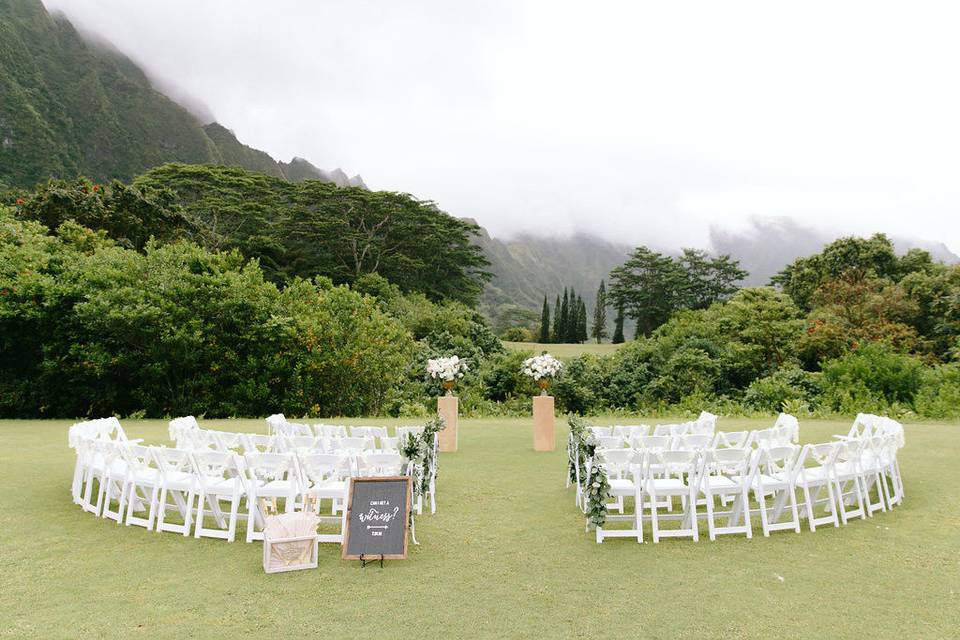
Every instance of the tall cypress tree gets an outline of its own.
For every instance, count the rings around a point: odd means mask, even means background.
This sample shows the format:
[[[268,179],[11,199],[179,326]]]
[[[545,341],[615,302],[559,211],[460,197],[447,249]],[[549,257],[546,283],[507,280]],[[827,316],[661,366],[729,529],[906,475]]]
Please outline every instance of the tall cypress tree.
[[[586,342],[588,338],[587,323],[587,310],[583,299],[578,294],[577,298],[578,304],[578,310],[576,338],[576,342],[581,343]]]
[[[624,305],[620,302],[617,306],[617,314],[615,320],[615,327],[612,339],[612,343],[617,344],[623,343],[625,341],[624,334]]]
[[[597,292],[595,311],[594,311],[593,324],[591,334],[596,340],[598,344],[608,336],[606,326],[607,321],[606,312],[606,293],[605,284],[602,279]]]
[[[541,343],[550,343],[550,310],[546,295],[545,294],[543,302],[538,340]]]
[[[569,298],[567,289],[565,287],[564,290],[561,306],[560,331],[556,340],[559,343],[564,343],[569,342],[569,321],[570,317],[569,308]]]
[[[552,336],[550,342],[556,343],[561,342],[562,331],[561,320],[561,300],[559,295],[557,295],[554,309],[553,326]]]
[[[578,322],[578,316],[579,308],[577,304],[575,291],[571,287],[569,294],[569,309],[566,324],[565,343],[576,343],[576,334]]]

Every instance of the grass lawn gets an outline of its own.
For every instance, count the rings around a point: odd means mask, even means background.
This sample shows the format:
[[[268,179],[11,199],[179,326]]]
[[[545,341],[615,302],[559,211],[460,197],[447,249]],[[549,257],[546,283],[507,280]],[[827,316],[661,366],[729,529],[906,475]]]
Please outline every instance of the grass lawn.
[[[0,638],[204,638],[297,636],[339,638],[596,638],[958,638],[960,619],[960,496],[955,489],[960,453],[960,427],[955,424],[908,424],[901,464],[907,493],[903,506],[838,529],[775,533],[769,538],[726,537],[698,542],[669,539],[657,545],[618,538],[596,545],[563,482],[566,458],[561,445],[553,454],[533,453],[530,421],[515,419],[481,419],[462,422],[459,453],[441,455],[437,514],[417,519],[419,544],[405,561],[388,561],[383,569],[339,560],[339,547],[321,544],[319,570],[266,576],[261,567],[261,545],[161,534],[98,519],[72,504],[69,491],[74,459],[66,444],[66,421],[0,421],[0,600]],[[159,421],[125,421],[129,435],[157,443],[166,441],[166,424]],[[803,440],[821,440],[847,429],[848,423],[809,421],[802,423]],[[262,421],[206,421],[210,427],[262,431]],[[770,421],[728,419],[721,428],[761,428]],[[565,429],[558,429],[558,446],[565,440]]]
[[[530,342],[502,342],[506,348],[513,350],[531,351],[539,355],[543,350],[560,359],[572,358],[587,353],[599,355],[608,355],[613,353],[624,344],[617,344],[588,342],[583,344],[545,344]]]

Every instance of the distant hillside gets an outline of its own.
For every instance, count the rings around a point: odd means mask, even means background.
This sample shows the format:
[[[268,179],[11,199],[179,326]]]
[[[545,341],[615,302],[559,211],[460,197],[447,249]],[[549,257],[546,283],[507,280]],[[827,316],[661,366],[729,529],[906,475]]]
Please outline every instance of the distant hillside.
[[[315,179],[340,185],[366,186],[358,175],[350,179],[338,169],[328,174],[307,162],[289,175],[283,169],[299,162],[297,158],[287,166],[277,162],[266,153],[240,143],[232,132],[218,123],[204,125],[197,117],[156,89],[145,74],[134,62],[112,47],[84,39],[63,15],[50,15],[39,0],[0,0],[0,185],[27,187],[51,177],[71,178],[81,174],[97,180],[119,179],[127,181],[155,166],[170,162],[193,164],[208,163],[237,166],[292,180]]]

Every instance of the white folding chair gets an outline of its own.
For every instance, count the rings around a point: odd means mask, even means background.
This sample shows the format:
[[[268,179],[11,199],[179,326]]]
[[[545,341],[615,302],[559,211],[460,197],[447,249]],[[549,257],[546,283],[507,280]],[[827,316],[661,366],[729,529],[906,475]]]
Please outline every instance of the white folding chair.
[[[621,437],[628,442],[634,437],[644,435],[648,435],[650,431],[650,425],[615,425],[612,429],[612,435]]]
[[[713,435],[709,434],[691,434],[673,436],[671,443],[670,448],[678,450],[693,450],[700,451],[704,449],[709,448],[713,440]]]
[[[380,440],[380,452],[385,453],[396,453],[399,449],[399,437],[382,437]]]
[[[795,482],[800,448],[795,445],[774,447],[761,447],[755,451],[751,487],[759,506],[764,535],[768,537],[771,531],[792,529],[797,533],[801,532],[795,492]],[[768,509],[767,504],[768,498],[773,500],[773,506]]]
[[[608,427],[592,426],[587,428],[591,434],[596,437],[608,437],[613,435],[613,427]]]
[[[618,436],[594,436],[594,440],[596,443],[596,449],[615,449],[624,447],[625,443],[622,437]]]
[[[867,437],[855,439],[841,440],[838,444],[838,452],[835,464],[835,477],[837,492],[837,501],[841,521],[845,526],[851,518],[859,518],[864,519],[869,515],[864,503],[863,473],[861,467],[861,458]]]
[[[323,522],[334,523],[339,522],[341,526],[339,534],[317,534],[318,541],[327,542],[342,543],[346,514],[346,505],[349,493],[349,484],[353,471],[351,457],[342,455],[318,453],[299,455],[299,466],[301,477],[301,493],[304,510],[309,503]],[[331,502],[330,516],[321,516],[322,502],[328,498]],[[337,512],[342,514],[336,517]]]
[[[774,425],[774,428],[780,427],[784,427],[788,429],[790,436],[790,441],[797,444],[799,441],[799,434],[800,428],[798,419],[792,415],[784,413],[780,413]]]
[[[652,536],[655,543],[659,542],[661,537],[690,537],[695,541],[699,540],[698,526],[697,503],[699,460],[698,452],[690,450],[676,450],[660,451],[649,449],[644,454],[642,494],[649,498]],[[663,498],[671,504],[676,496],[681,499],[682,512],[675,515],[659,514]],[[660,529],[660,519],[680,520],[680,526],[676,529]]]
[[[314,425],[314,430],[318,436],[326,439],[348,437],[347,427],[343,425],[332,425],[319,423]]]
[[[243,447],[243,438],[244,434],[222,431],[209,431],[211,437],[214,442],[217,449],[222,452],[239,453]]]
[[[738,449],[751,447],[752,443],[753,431],[745,431],[729,432],[719,431],[715,433],[711,446],[714,449],[731,448]]]
[[[839,450],[836,442],[819,444],[808,444],[803,447],[797,465],[796,486],[802,490],[804,499],[804,508],[810,531],[815,531],[817,526],[832,524],[835,528],[839,526],[835,490],[835,465]],[[826,514],[817,518],[815,513],[817,505],[824,505]],[[820,494],[826,490],[826,497],[821,498]]]
[[[357,455],[373,450],[373,443],[370,438],[362,437],[347,437],[336,440],[330,440],[330,446],[335,450],[332,452],[339,452]]]
[[[245,495],[245,484],[238,456],[231,452],[195,451],[192,456],[195,472],[198,480],[196,521],[194,537],[208,537],[221,538],[231,542],[235,540],[239,508],[241,500]],[[205,502],[208,506],[218,527],[207,527],[205,521]],[[220,503],[224,500],[229,501],[229,515],[225,518]],[[250,510],[248,501],[248,520]]]
[[[278,436],[276,443],[278,451],[289,453],[308,453],[322,451],[323,447],[321,440],[312,435],[301,435],[297,436]]]
[[[257,434],[241,434],[240,438],[242,450],[244,454],[251,453],[271,453],[275,451],[275,445],[277,436]]]
[[[271,435],[277,435],[281,433],[287,434],[283,427],[288,423],[283,413],[280,413],[269,416],[265,419],[268,425],[268,433]]]
[[[404,461],[403,457],[398,453],[367,453],[357,456],[357,471],[360,476],[380,477],[389,476],[398,476],[403,475]]]
[[[247,478],[247,499],[248,505],[247,542],[263,539],[262,529],[265,515],[261,499],[270,499],[274,504],[279,497],[285,499],[285,512],[293,512],[296,498],[300,494],[299,475],[294,454],[283,453],[244,454],[244,462]]]
[[[597,449],[595,462],[591,465],[591,478],[600,473],[606,474],[611,496],[615,501],[607,506],[608,510],[607,520],[612,522],[621,521],[632,522],[633,526],[627,529],[612,529],[601,526],[596,527],[596,542],[601,544],[606,537],[636,537],[638,542],[642,542],[642,496],[639,482],[640,478],[639,465],[633,450],[622,448],[613,448],[609,449]],[[634,497],[634,513],[628,516],[625,512],[625,497]],[[609,509],[616,509],[618,514],[609,513]]]
[[[126,512],[125,525],[141,526],[149,530],[153,529],[157,513],[159,492],[161,487],[161,475],[150,447],[139,445],[130,445],[122,450],[125,457],[128,469],[126,481]],[[134,515],[137,513],[144,513],[145,517]]]
[[[103,457],[103,467],[96,506],[101,517],[114,520],[118,524],[122,523],[126,497],[127,464],[121,450],[125,443],[117,441],[104,440],[99,443],[99,450]],[[117,509],[111,508],[115,497],[117,501]]]
[[[169,531],[189,536],[191,529],[194,499],[197,489],[197,482],[190,451],[182,449],[173,449],[153,446],[150,450],[160,474],[160,489],[157,510],[156,532]],[[183,519],[183,524],[170,523],[166,521],[167,510],[176,509]],[[168,496],[175,501],[171,504],[167,502]]]
[[[703,495],[706,508],[709,537],[712,542],[718,535],[744,533],[748,539],[752,537],[749,496],[750,489],[753,451],[748,448],[724,448],[704,451],[700,479],[700,491]],[[732,509],[727,512],[715,512],[715,498],[719,498],[723,506],[733,501]],[[728,516],[727,526],[716,526],[716,516]],[[737,523],[742,519],[742,525]]]

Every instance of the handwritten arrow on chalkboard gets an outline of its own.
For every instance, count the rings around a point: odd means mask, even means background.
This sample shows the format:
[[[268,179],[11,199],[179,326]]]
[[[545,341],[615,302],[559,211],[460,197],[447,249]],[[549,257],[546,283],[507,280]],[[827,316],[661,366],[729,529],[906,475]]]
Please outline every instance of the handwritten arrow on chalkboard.
[[[385,529],[390,528],[386,525],[369,525],[368,524],[367,529]]]

